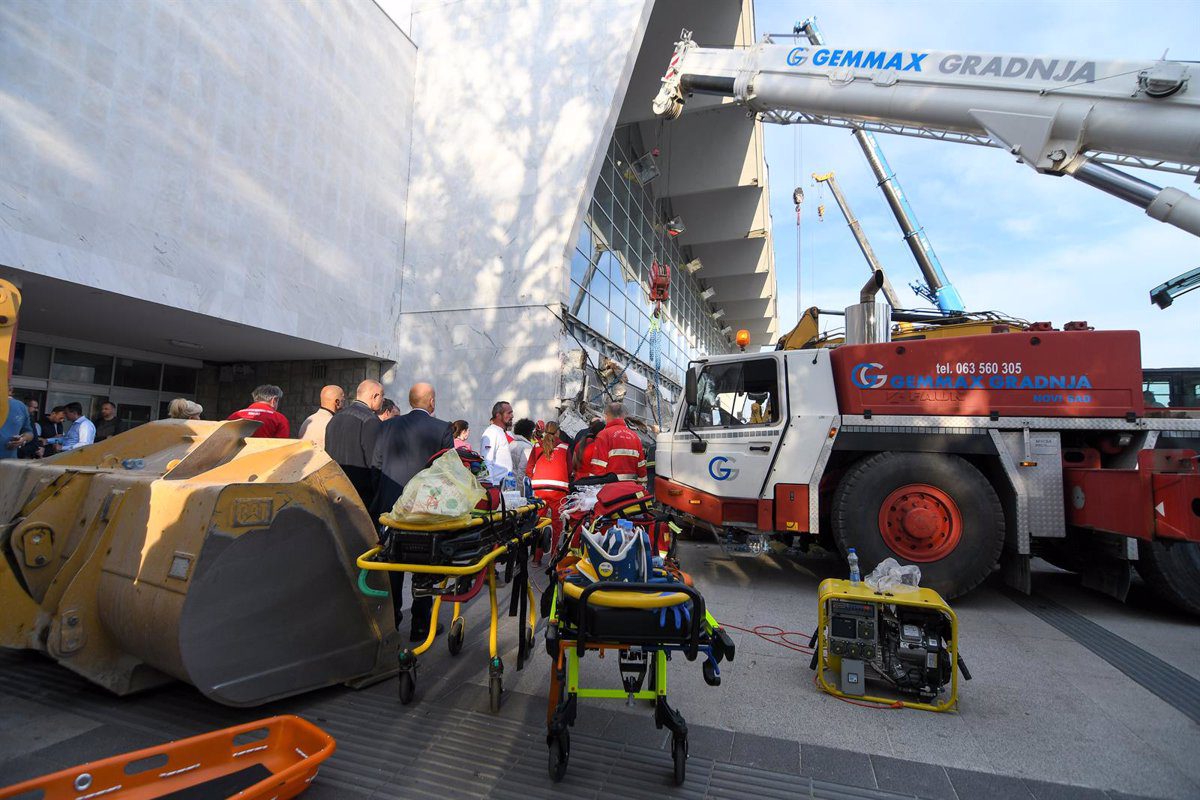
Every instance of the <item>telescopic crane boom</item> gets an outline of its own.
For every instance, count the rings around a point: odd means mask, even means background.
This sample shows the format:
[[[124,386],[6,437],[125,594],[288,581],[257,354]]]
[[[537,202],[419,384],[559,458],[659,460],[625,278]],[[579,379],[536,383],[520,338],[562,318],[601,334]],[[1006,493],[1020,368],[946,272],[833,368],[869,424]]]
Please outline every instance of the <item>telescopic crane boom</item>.
[[[695,92],[731,97],[769,121],[780,123],[817,123],[983,145],[1002,146],[1040,173],[1069,176],[1143,208],[1149,216],[1200,236],[1200,200],[1174,187],[1163,188],[1113,168],[1113,164],[1200,176],[1200,90],[1189,83],[1198,71],[1195,61],[1103,61],[1081,58],[957,52],[777,45],[767,40],[748,49],[702,48],[684,31],[653,104],[655,114],[672,119],[680,114],[687,95]]]
[[[899,225],[924,279],[924,284],[911,283],[913,290],[937,306],[940,311],[947,314],[961,314],[966,310],[957,289],[950,283],[930,242],[911,207],[874,134],[856,126],[853,132]],[[795,26],[794,33],[804,35],[814,46],[823,46],[825,41],[814,17],[809,17]],[[893,307],[897,307],[894,300],[889,299]]]
[[[812,178],[819,183],[824,183],[828,186],[860,249],[871,271],[883,275],[882,291],[891,307],[896,309],[902,307],[894,289],[887,277],[858,221],[843,194],[833,172],[823,174],[813,173]]]

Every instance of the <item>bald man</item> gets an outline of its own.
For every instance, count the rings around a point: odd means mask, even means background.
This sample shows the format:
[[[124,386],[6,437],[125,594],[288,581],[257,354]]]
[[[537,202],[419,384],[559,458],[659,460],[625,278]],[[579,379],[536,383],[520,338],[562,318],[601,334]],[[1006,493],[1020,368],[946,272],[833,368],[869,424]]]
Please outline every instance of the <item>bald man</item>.
[[[325,450],[341,467],[356,489],[364,505],[369,509],[377,488],[377,477],[373,471],[372,464],[377,438],[382,424],[377,415],[384,398],[382,385],[376,380],[365,380],[357,387],[355,399],[328,421],[325,436]]]
[[[383,423],[376,444],[373,465],[379,474],[379,489],[372,508],[373,516],[391,509],[412,477],[425,466],[430,457],[439,451],[454,447],[451,423],[434,417],[436,398],[434,389],[429,383],[416,383],[410,389],[408,401],[412,410],[406,414],[395,417]],[[432,597],[413,598],[410,638],[415,641],[423,641],[428,633]],[[403,595],[404,572],[388,572],[392,582],[392,593],[397,629],[402,621],[401,602]]]
[[[325,385],[320,392],[320,408],[301,423],[298,438],[310,440],[318,447],[323,449],[325,444],[327,425],[336,413],[341,410],[345,402],[345,393],[342,387],[334,385]]]

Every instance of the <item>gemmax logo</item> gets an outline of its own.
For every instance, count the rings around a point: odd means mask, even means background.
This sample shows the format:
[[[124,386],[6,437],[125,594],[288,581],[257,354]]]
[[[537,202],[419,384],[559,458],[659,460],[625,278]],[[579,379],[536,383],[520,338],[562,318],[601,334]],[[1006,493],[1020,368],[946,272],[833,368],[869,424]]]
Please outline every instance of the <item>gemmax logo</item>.
[[[721,481],[736,479],[739,474],[739,470],[735,467],[728,466],[734,459],[724,456],[716,456],[710,460],[708,467],[708,471],[710,475],[714,480]]]
[[[877,372],[883,369],[883,364],[876,362],[861,362],[853,367],[851,373],[851,380],[854,386],[861,389],[872,389],[883,388],[886,384],[888,378],[887,374]]]
[[[812,66],[845,67],[871,69],[922,72],[922,63],[929,53],[835,49],[820,48],[814,51],[811,56]],[[808,48],[796,47],[787,52],[786,62],[790,66],[799,66],[809,61]]]

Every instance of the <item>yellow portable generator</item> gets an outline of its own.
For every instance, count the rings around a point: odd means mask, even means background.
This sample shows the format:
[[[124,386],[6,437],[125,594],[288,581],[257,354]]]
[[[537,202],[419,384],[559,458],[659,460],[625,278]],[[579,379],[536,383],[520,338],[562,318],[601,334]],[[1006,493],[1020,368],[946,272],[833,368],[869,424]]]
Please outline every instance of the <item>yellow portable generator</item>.
[[[969,681],[971,676],[958,652],[958,625],[956,615],[938,593],[930,589],[877,592],[865,584],[839,579],[826,579],[818,588],[819,611],[818,626],[813,635],[814,652],[810,667],[817,670],[816,680],[821,689],[836,696],[934,711],[950,711],[957,704],[958,671]]]

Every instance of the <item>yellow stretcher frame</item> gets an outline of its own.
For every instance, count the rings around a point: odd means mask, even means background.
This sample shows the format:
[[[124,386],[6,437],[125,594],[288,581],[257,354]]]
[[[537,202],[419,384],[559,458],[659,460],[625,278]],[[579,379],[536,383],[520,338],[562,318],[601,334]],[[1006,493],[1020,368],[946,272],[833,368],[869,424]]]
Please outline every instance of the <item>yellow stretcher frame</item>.
[[[849,700],[860,700],[936,712],[947,712],[956,709],[959,675],[958,620],[954,612],[941,596],[931,589],[923,588],[901,592],[876,592],[864,583],[855,584],[845,579],[825,579],[818,586],[818,628],[816,680],[820,689],[832,695]],[[826,680],[826,670],[833,674],[840,674],[841,656],[832,653],[829,644],[829,625],[828,612],[829,600],[841,599],[871,603],[877,605],[897,605],[936,610],[950,619],[951,635],[948,643],[951,666],[951,689],[945,700],[936,704],[909,700],[900,696],[890,697],[866,694],[860,695],[846,694]]]
[[[449,566],[377,561],[372,560],[383,550],[382,545],[371,548],[356,559],[356,566],[365,571],[404,572],[445,576],[438,587],[443,589],[451,578],[475,575],[485,570],[488,587],[490,619],[489,632],[490,705],[493,712],[498,711],[501,688],[499,680],[498,635],[499,616],[496,589],[496,561],[508,553],[515,544],[526,542],[538,536],[552,521],[544,518],[538,520],[532,529],[507,542],[502,543],[470,565]],[[378,519],[380,524],[394,530],[425,532],[463,531],[501,520],[507,515],[533,513],[541,505],[536,503],[505,511],[496,511],[442,524],[400,523],[383,516]],[[401,666],[401,704],[411,703],[415,686],[412,672],[416,665],[416,658],[431,649],[437,635],[437,623],[442,602],[441,595],[435,595],[431,609],[427,638],[416,647],[404,649],[399,655]],[[528,645],[532,647],[537,620],[537,605],[532,584],[526,583],[528,607],[525,635]],[[450,630],[454,634],[456,627],[460,629],[458,637],[465,637],[465,619],[461,613],[461,602],[454,601]],[[410,682],[406,690],[405,684],[406,676]]]

